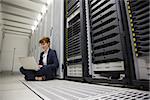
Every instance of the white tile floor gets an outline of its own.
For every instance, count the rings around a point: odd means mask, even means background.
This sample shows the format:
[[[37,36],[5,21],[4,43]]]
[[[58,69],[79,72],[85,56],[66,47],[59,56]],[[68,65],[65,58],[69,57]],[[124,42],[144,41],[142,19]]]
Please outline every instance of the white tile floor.
[[[0,100],[42,100],[30,90],[23,84],[18,80],[23,80],[23,76],[21,76],[23,75],[13,74],[9,72],[5,73],[0,73]]]
[[[125,88],[116,87],[106,86],[92,84],[76,82],[64,80],[50,80],[52,81],[34,82],[30,82],[24,81],[25,84],[31,88],[32,88],[32,90],[39,94],[44,100],[150,100],[150,97],[149,92],[145,91],[138,90]]]
[[[40,81],[32,81],[28,82],[24,80],[23,76],[18,74],[13,74],[9,73],[7,74],[3,73],[1,74],[0,72],[0,100],[39,100],[43,99],[44,100],[150,100],[150,96],[148,91],[143,91],[132,89],[115,87],[105,86],[92,84],[76,82],[64,80],[60,80]],[[38,96],[36,95],[37,93],[38,95]]]

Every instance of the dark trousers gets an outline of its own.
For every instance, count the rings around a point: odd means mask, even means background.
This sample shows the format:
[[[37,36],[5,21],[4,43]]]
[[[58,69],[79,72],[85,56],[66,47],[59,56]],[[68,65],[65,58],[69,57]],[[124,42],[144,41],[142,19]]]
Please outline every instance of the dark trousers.
[[[35,81],[35,77],[42,76],[46,77],[45,78],[45,80],[49,80],[54,79],[56,75],[54,73],[56,72],[50,68],[48,69],[46,69],[42,68],[36,71],[37,70],[33,70],[25,69],[22,67],[21,66],[20,71],[24,76],[25,74],[25,80],[30,81]]]

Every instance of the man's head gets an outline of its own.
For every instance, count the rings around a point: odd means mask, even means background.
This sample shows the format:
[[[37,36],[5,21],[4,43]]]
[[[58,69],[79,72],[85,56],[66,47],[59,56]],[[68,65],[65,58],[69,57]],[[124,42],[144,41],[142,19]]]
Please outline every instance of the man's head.
[[[42,49],[45,51],[50,47],[50,38],[48,37],[42,37],[44,38],[40,39],[39,43]]]

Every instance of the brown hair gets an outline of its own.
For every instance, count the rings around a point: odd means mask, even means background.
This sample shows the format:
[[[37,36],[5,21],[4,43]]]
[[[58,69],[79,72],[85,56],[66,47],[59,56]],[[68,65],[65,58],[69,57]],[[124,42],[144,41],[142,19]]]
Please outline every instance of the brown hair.
[[[40,39],[39,42],[40,44],[45,43],[50,43],[50,38],[48,37],[44,37]]]

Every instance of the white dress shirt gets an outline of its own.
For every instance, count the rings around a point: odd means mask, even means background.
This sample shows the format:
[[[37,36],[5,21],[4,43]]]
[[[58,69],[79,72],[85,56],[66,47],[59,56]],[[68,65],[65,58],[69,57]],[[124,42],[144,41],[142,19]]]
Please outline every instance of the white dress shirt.
[[[49,49],[45,52],[44,51],[43,58],[43,65],[47,65],[47,57]]]

